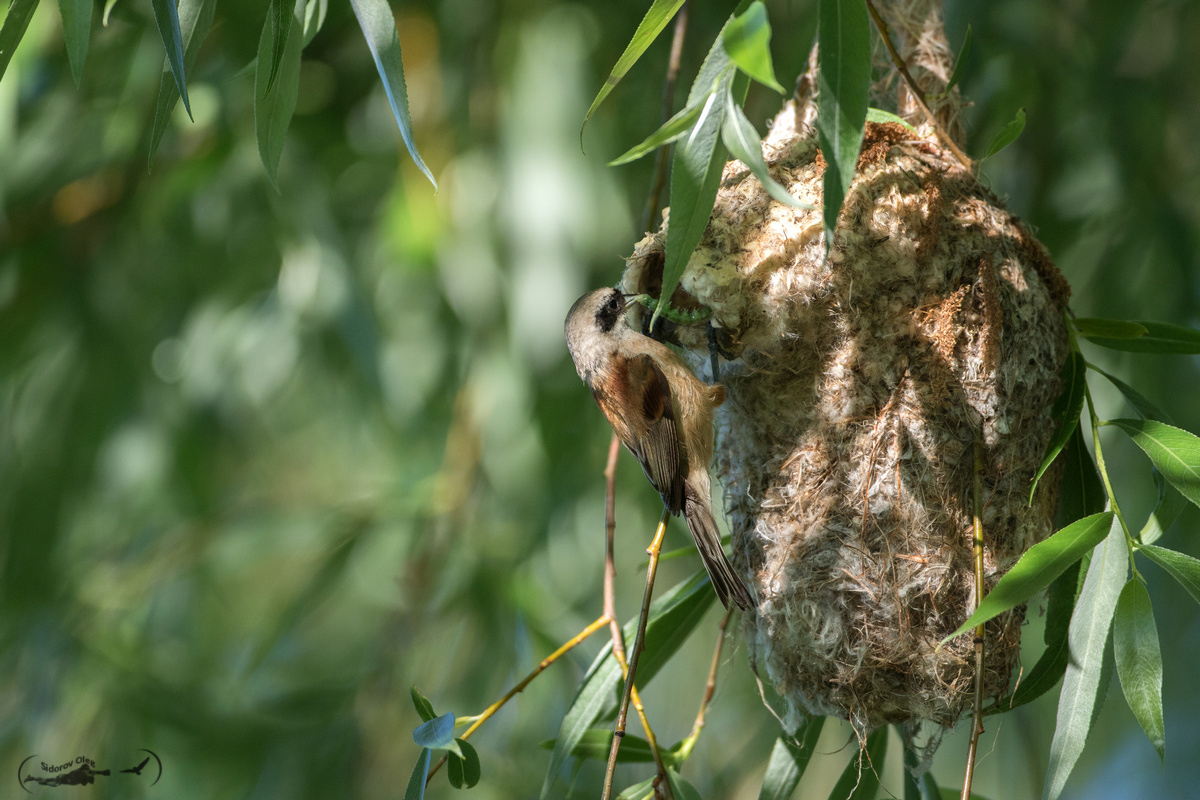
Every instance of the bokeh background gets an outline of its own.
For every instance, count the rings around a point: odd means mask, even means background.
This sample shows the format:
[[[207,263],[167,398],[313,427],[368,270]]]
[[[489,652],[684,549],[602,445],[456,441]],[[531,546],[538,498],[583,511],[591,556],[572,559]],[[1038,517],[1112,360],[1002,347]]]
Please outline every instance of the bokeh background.
[[[634,242],[650,177],[650,159],[616,170],[604,164],[658,126],[666,37],[633,70],[578,139],[582,115],[649,3],[449,0],[395,3],[417,141],[441,186],[436,194],[408,159],[349,3],[333,0],[325,26],[304,52],[299,102],[274,192],[259,162],[253,130],[251,69],[267,2],[223,2],[189,80],[194,123],[179,109],[149,172],[149,136],[163,55],[148,3],[120,0],[103,28],[97,15],[82,86],[71,80],[55,3],[43,2],[0,88],[0,760],[5,797],[25,756],[58,762],[83,754],[118,770],[150,747],[166,765],[158,787],[104,779],[72,796],[208,798],[399,797],[416,759],[409,687],[416,683],[440,712],[478,713],[555,647],[600,614],[604,463],[610,431],[572,370],[560,333],[566,307],[585,289],[614,282]],[[1022,106],[1029,112],[1025,135],[984,169],[984,179],[1035,227],[1072,283],[1077,314],[1200,324],[1200,149],[1200,6],[1180,0],[972,2],[947,4],[952,44],[972,25],[975,39],[963,81],[973,154]],[[1163,767],[1114,687],[1065,797],[1190,797],[1200,777],[1200,704],[1192,667],[1200,658],[1200,615],[1190,597],[1153,566],[1146,567],[1164,651],[1167,748]],[[553,668],[473,737],[484,764],[476,798],[536,797],[558,724],[598,639]],[[759,699],[741,643],[726,645],[714,709],[685,775],[708,798],[755,798],[778,725]],[[1054,722],[1055,694],[988,724],[975,788],[990,799],[1038,797]],[[702,692],[719,620],[715,610],[644,697],[666,745],[686,735]],[[1132,382],[1190,430],[1200,430],[1200,364],[1195,357],[1139,357],[1089,350],[1089,357]],[[660,506],[632,460],[622,455],[618,483],[618,610],[627,619],[641,603],[641,558]],[[786,85],[798,74],[816,28],[813,2],[769,2],[777,73]],[[1153,501],[1145,460],[1116,438],[1107,449],[1127,511],[1140,522]],[[799,796],[822,798],[852,754],[847,727],[828,725]],[[693,3],[679,97],[733,3]],[[948,737],[933,765],[942,786],[961,785],[966,724]],[[1164,545],[1200,555],[1195,508],[1170,531]],[[761,130],[782,99],[756,85],[747,109]],[[664,563],[663,588],[698,568],[688,557]],[[1039,655],[1041,622],[1034,608],[1027,629],[1027,666]],[[1103,413],[1125,415],[1118,395],[1092,382]],[[599,768],[584,768],[578,796],[593,796]],[[622,767],[625,785],[649,773]],[[884,777],[899,795],[894,758]],[[438,775],[430,796],[453,793]],[[688,542],[676,525],[667,547]]]

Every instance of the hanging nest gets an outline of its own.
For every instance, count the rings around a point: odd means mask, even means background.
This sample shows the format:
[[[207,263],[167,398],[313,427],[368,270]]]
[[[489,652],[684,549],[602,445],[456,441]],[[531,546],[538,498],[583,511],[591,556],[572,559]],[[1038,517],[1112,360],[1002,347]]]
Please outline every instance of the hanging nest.
[[[1057,498],[1057,473],[1045,475],[1030,503],[1030,485],[1054,429],[1051,413],[1068,347],[1063,312],[1070,290],[1041,245],[1016,218],[939,144],[931,129],[868,123],[856,173],[826,258],[821,213],[777,204],[739,161],[727,164],[711,221],[671,301],[676,308],[709,307],[723,358],[720,377],[728,396],[717,412],[717,472],[724,485],[735,563],[758,600],[744,625],[755,669],[763,669],[788,707],[785,722],[791,730],[808,714],[840,715],[864,733],[883,724],[928,720],[951,726],[969,705],[976,670],[970,635],[936,647],[967,618],[975,603],[973,520],[976,441],[979,449],[986,591],[1034,544],[1049,535]],[[799,199],[820,207],[825,163],[805,117],[812,108],[789,103],[763,147],[773,177]],[[1023,606],[993,620],[986,626],[985,697],[1005,694],[1018,659]],[[667,221],[641,241],[627,263],[621,287],[627,292],[658,294]],[[705,325],[669,330],[699,375],[709,374],[709,345]]]

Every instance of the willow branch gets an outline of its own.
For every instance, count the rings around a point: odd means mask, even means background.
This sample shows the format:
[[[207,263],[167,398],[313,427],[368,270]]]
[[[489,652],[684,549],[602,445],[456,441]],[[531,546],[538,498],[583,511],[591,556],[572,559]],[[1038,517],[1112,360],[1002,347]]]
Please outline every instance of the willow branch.
[[[675,89],[680,68],[682,50],[687,24],[689,3],[685,1],[677,13],[664,87],[662,103],[661,125],[672,116]],[[661,196],[666,183],[667,161],[672,149],[669,145],[658,149],[655,159],[654,181],[643,212],[641,231],[649,231],[661,207]]]
[[[915,101],[930,123],[940,141],[951,151],[962,166],[969,170],[973,170],[973,162],[953,140],[940,124],[926,103],[925,93],[918,85],[909,71],[905,62],[896,49],[891,39],[890,28],[880,14],[871,0],[866,0],[866,4],[875,25],[887,49],[895,67],[907,86]]]

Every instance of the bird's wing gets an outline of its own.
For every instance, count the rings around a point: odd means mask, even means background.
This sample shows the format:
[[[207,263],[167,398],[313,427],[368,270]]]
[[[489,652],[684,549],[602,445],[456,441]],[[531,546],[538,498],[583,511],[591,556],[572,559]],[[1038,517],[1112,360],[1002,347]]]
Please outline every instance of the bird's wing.
[[[632,408],[640,408],[643,414],[644,428],[634,431],[635,446],[630,448],[639,459],[649,480],[660,493],[668,509],[673,513],[681,511],[686,467],[680,449],[678,423],[673,406],[669,381],[651,356],[643,354],[628,361],[629,390]]]

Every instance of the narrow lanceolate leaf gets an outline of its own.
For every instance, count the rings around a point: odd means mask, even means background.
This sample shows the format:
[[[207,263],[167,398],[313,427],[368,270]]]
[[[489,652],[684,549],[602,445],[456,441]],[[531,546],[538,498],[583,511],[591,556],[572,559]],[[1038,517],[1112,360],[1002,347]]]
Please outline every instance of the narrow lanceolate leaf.
[[[1099,543],[1109,531],[1113,517],[1112,512],[1104,512],[1086,517],[1061,530],[1029,549],[1013,567],[983,599],[976,611],[957,629],[944,639],[943,643],[964,633],[1033,597],[1046,588],[1071,565]]]
[[[1159,539],[1187,507],[1187,501],[1179,492],[1168,486],[1161,486],[1158,501],[1138,535],[1138,541],[1146,545],[1151,544]]]
[[[731,86],[736,102],[744,101],[749,79],[733,68],[718,36],[706,57],[690,90],[687,105],[704,104],[700,115],[690,132],[678,142],[674,151],[669,195],[670,213],[665,245],[663,279],[660,297],[668,301],[677,286],[692,253],[700,241],[710,219],[726,158],[726,151],[719,141],[725,106],[721,99]],[[660,305],[652,319],[652,324],[659,314]]]
[[[614,731],[610,728],[593,728],[586,731],[570,754],[576,758],[606,761],[610,754]],[[622,740],[617,759],[619,763],[648,763],[654,760],[653,753],[647,740],[627,732]],[[659,752],[666,764],[674,763],[670,751],[663,750]],[[555,740],[546,740],[539,745],[544,749],[554,750]]]
[[[0,29],[0,79],[2,79],[15,50],[23,37],[33,14],[37,6],[38,0],[11,0],[8,9],[3,25]]]
[[[782,94],[787,91],[776,80],[769,46],[771,34],[765,7],[760,0],[754,0],[746,11],[729,22],[722,37],[722,43],[729,58],[750,78]]]
[[[266,26],[270,26],[274,29],[268,61],[270,70],[262,96],[268,94],[273,86],[281,64],[283,60],[288,41],[293,28],[291,21],[295,4],[294,0],[270,0],[264,28],[264,39]],[[260,43],[260,50],[258,58],[259,65],[263,64],[264,59]]]
[[[1131,386],[1113,375],[1090,364],[1090,368],[1102,375],[1112,383],[1119,390],[1142,417],[1173,425],[1173,419]]]
[[[431,751],[427,748],[423,748],[407,785],[404,796],[404,800],[424,800],[424,791],[431,759]]]
[[[673,768],[668,767],[667,772],[668,780],[670,783],[672,793],[677,800],[702,800],[699,792],[689,783]]]
[[[608,164],[608,166],[617,166],[637,160],[658,148],[675,141],[690,131],[706,105],[708,97],[702,102],[687,106],[676,114],[642,142]]]
[[[646,644],[638,666],[636,686],[645,687],[694,630],[716,597],[706,573],[701,570],[686,581],[674,587],[651,605],[646,632]],[[599,720],[611,718],[617,707],[622,676],[620,668],[612,654],[610,642],[596,657],[584,678],[560,726],[541,794],[543,798],[550,796],[561,769],[584,736]],[[624,633],[626,641],[632,644],[636,629],[636,618],[625,624]]]
[[[873,800],[878,789],[888,745],[888,726],[883,726],[868,736],[865,748],[852,758],[828,796],[830,800]]]
[[[826,252],[832,245],[838,214],[852,182],[866,119],[870,78],[870,48],[869,23],[865,0],[820,0],[818,30],[819,83],[817,124],[819,145],[827,164],[823,179],[824,221]]]
[[[303,25],[304,47],[308,45],[323,26],[328,8],[328,0],[305,0],[303,19]]]
[[[596,110],[655,39],[683,4],[684,0],[655,0],[638,26],[631,40],[598,93],[585,115],[581,132]]]
[[[1166,480],[1191,502],[1200,505],[1200,438],[1186,431],[1167,424],[1151,420],[1118,419],[1101,423],[1115,426],[1126,432],[1147,455]]]
[[[946,87],[945,92],[949,92],[953,87],[959,83],[964,66],[967,62],[972,41],[972,27],[968,25],[962,45],[955,60],[954,68]]]
[[[184,44],[184,71],[192,68],[199,50],[210,28],[217,0],[180,0],[178,10],[181,32]],[[168,61],[164,63],[157,99],[147,166],[149,170],[180,96]]]
[[[761,141],[753,125],[746,117],[740,106],[735,102],[731,91],[727,90],[724,94],[725,111],[721,131],[722,140],[732,156],[746,165],[767,191],[770,196],[778,202],[798,208],[811,208],[811,206],[796,199],[780,184],[771,177],[761,149]]]
[[[1111,674],[1104,666],[1116,605],[1128,573],[1128,553],[1123,531],[1119,525],[1113,525],[1109,535],[1095,550],[1070,624],[1069,639],[1071,659],[1064,676],[1042,800],[1057,800],[1083,748],[1103,701]]]
[[[1179,552],[1155,546],[1141,546],[1138,550],[1164,569],[1182,585],[1196,601],[1200,603],[1200,561],[1192,557]]]
[[[1150,598],[1144,585],[1136,577],[1129,580],[1120,595],[1115,612],[1113,633],[1115,663],[1122,688],[1129,706],[1162,760],[1164,756],[1165,736],[1162,700],[1162,657]]]
[[[1136,324],[1146,329],[1147,333],[1143,336],[1135,338],[1118,338],[1080,334],[1092,342],[1110,349],[1132,352],[1145,352],[1169,354],[1200,354],[1200,331],[1174,324],[1150,321],[1137,321]]]
[[[476,749],[464,739],[459,738],[455,740],[462,754],[462,757],[452,752],[448,754],[447,762],[448,778],[454,788],[473,788],[479,781],[481,777],[481,765]]]
[[[106,0],[102,15],[102,22],[103,26],[108,27],[110,13],[118,0]]]
[[[625,789],[617,796],[617,800],[654,800],[655,796],[655,782],[658,776],[654,776]]]
[[[73,78],[77,87],[80,83],[89,45],[93,7],[92,0],[59,0],[59,7],[63,28],[63,34]]]
[[[804,773],[813,754],[825,720],[825,717],[809,717],[794,739],[784,736],[777,737],[763,780],[759,800],[790,800]]]
[[[351,0],[352,6],[374,60],[403,140],[410,156],[416,165],[436,188],[436,182],[418,151],[413,134],[403,70],[400,44],[393,15],[387,0]]]
[[[1063,678],[1070,656],[1068,636],[1070,623],[1080,585],[1079,577],[1080,565],[1078,561],[1067,568],[1050,586],[1047,592],[1046,624],[1043,637],[1046,649],[1030,671],[1021,680],[1010,698],[1000,700],[995,706],[995,710],[1002,713],[1033,701],[1054,687]]]
[[[192,118],[186,83],[184,59],[184,49],[176,0],[151,0],[156,22],[165,50],[168,63],[189,118]]]
[[[1148,336],[1148,330],[1141,324],[1133,321],[1098,318],[1075,318],[1070,321],[1072,326],[1079,335],[1087,339],[1098,338],[1136,339]]]
[[[1084,440],[1082,428],[1078,425],[1061,457],[1064,461],[1055,526],[1061,529],[1086,516],[1103,511],[1107,502],[1107,496],[1094,462]]]
[[[878,124],[889,123],[894,123],[899,124],[915,132],[915,128],[902,118],[895,114],[884,110],[872,107],[868,109],[865,121]]]
[[[410,690],[410,696],[415,709],[421,718],[423,722],[428,722],[438,716],[435,712],[429,700],[413,685]]]
[[[1063,387],[1052,409],[1052,417],[1058,420],[1058,426],[1048,445],[1041,464],[1035,476],[1031,487],[1029,501],[1031,505],[1039,480],[1067,444],[1078,425],[1084,401],[1086,385],[1086,362],[1077,351],[1071,350],[1060,374]]]
[[[994,135],[985,152],[984,159],[990,158],[1004,149],[1017,139],[1023,131],[1026,123],[1026,113],[1023,108],[1018,110],[1014,119],[1005,125]]]
[[[263,27],[259,45],[255,79],[255,130],[260,157],[273,187],[278,191],[278,169],[287,131],[297,102],[301,59],[302,36],[300,19],[295,14],[296,5],[294,0],[275,0],[270,8],[286,15],[286,23],[289,28],[285,50],[281,55],[276,78],[271,77],[273,55],[275,51],[279,25],[270,12]]]

